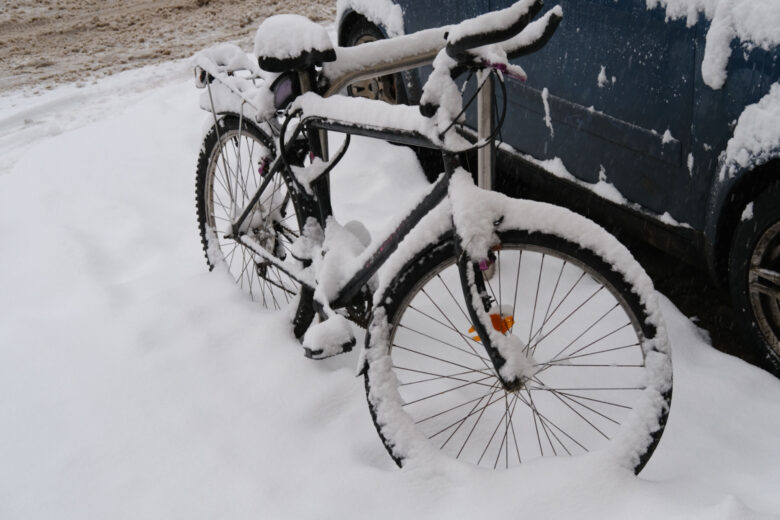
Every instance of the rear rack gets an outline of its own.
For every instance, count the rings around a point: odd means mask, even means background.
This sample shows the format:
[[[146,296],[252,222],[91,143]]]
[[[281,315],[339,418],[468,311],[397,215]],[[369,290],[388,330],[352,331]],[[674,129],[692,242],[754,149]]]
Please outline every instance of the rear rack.
[[[258,122],[268,119],[274,114],[273,95],[269,87],[277,75],[265,72],[240,48],[231,44],[219,44],[197,53],[194,57],[196,87],[208,90],[200,97],[200,107],[215,114],[234,113]]]

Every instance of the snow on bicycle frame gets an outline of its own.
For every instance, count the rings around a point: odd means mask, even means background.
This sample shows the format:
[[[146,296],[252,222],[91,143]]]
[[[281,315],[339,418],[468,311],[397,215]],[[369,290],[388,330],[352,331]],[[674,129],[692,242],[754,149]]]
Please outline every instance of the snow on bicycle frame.
[[[272,162],[260,164],[256,194],[228,213],[222,237],[252,251],[244,269],[263,270],[273,267],[298,282],[300,298],[293,325],[308,357],[323,358],[350,350],[356,341],[340,309],[372,317],[361,367],[366,378],[369,401],[377,428],[391,455],[399,464],[418,449],[398,436],[400,403],[380,387],[387,383],[388,342],[399,322],[386,321],[399,310],[393,300],[405,300],[407,290],[397,288],[417,260],[444,244],[456,265],[468,315],[465,330],[470,326],[487,357],[482,358],[497,380],[493,386],[513,395],[539,384],[539,372],[568,364],[558,359],[571,343],[548,364],[535,359],[536,346],[559,327],[543,332],[546,319],[534,334],[534,318],[531,314],[527,341],[511,332],[514,309],[507,310],[496,297],[485,290],[495,263],[500,281],[501,245],[522,249],[515,238],[525,233],[547,238],[549,245],[530,245],[559,256],[596,282],[597,292],[605,288],[628,318],[627,326],[636,333],[636,344],[602,350],[607,353],[629,347],[641,350],[644,389],[637,401],[638,412],[628,417],[611,450],[638,471],[659,439],[670,400],[671,370],[665,334],[650,280],[621,244],[597,225],[562,208],[514,199],[476,188],[467,172],[458,166],[458,152],[479,150],[479,187],[489,188],[491,175],[490,150],[504,116],[494,125],[492,78],[507,74],[522,78],[525,73],[509,60],[543,47],[563,15],[557,6],[533,24],[528,22],[541,10],[541,0],[522,0],[509,8],[452,26],[346,49],[332,47],[323,28],[297,16],[271,17],[262,23],[254,46],[261,68],[245,64],[236,48],[223,47],[206,51],[197,58],[197,84],[207,89],[201,104],[214,114],[214,125],[199,159],[199,180],[204,155],[215,148],[222,154],[220,128],[233,132],[231,140],[252,129],[243,124],[248,119],[279,138],[275,148],[256,133],[255,140],[275,149]],[[362,240],[363,229],[340,225],[331,216],[328,174],[345,153],[351,133],[442,150],[446,171],[385,240]],[[347,84],[366,78],[393,73],[433,62],[434,70],[425,87],[421,107],[393,106],[381,102],[337,96]],[[291,200],[302,232],[284,253],[272,235],[279,235],[282,219],[259,200],[272,178],[283,177],[290,190],[283,203]],[[460,130],[463,114],[461,92],[452,79],[467,70],[478,73],[478,138]],[[343,147],[329,159],[327,141],[328,130],[347,134]],[[199,217],[209,262],[215,227]],[[606,313],[571,341],[576,341],[602,320]],[[220,125],[218,113],[234,122]],[[381,280],[375,276],[386,263]],[[321,322],[312,324],[315,310]],[[401,429],[414,430],[413,423]]]
[[[349,348],[355,342],[346,329],[334,332],[337,322],[343,322],[333,309],[346,306],[366,285],[417,223],[448,196],[451,177],[459,166],[454,154],[475,147],[453,125],[463,118],[461,94],[452,77],[466,69],[497,70],[524,77],[522,69],[509,63],[509,59],[537,50],[550,38],[562,16],[558,6],[529,26],[529,22],[541,10],[542,0],[523,0],[510,7],[452,26],[348,49],[333,50],[322,28],[300,16],[284,15],[268,18],[258,30],[254,48],[262,70],[251,70],[228,46],[219,47],[196,58],[200,71],[198,79],[207,88],[212,112],[229,111],[245,116],[247,104],[256,110],[255,120],[268,119],[271,100],[277,109],[288,97],[295,98],[287,110],[288,118],[281,130],[280,156],[271,169],[287,167],[293,170],[301,191],[310,192],[312,182],[332,169],[343,155],[349,140],[332,161],[328,161],[326,131],[363,135],[405,144],[441,149],[447,153],[446,173],[386,240],[364,250],[336,276],[337,283],[322,284],[319,274],[281,261],[249,237],[239,239],[262,257],[314,292],[315,301],[327,320],[310,328],[303,342],[311,356],[329,356]],[[424,89],[423,107],[391,105],[370,100],[333,95],[346,83],[367,75],[385,74],[427,63],[435,52],[434,71]],[[285,153],[286,124],[291,120],[290,114],[300,114],[301,120],[288,141],[293,142],[304,126],[319,130],[319,159],[306,169],[291,167]],[[518,380],[524,360],[512,354],[513,349],[502,336],[491,334],[477,323],[487,349],[498,368],[504,366],[505,384]],[[493,230],[470,226],[462,227],[456,231],[474,258],[486,258]],[[232,235],[238,237],[251,219],[252,209],[257,201],[254,197],[234,223]],[[314,65],[322,65],[321,84],[327,85],[323,97],[313,91]],[[478,131],[483,140],[476,146],[482,149],[494,132],[488,118]],[[231,61],[252,73],[248,79],[231,76]],[[263,70],[278,77],[270,77],[250,96],[252,81],[263,75]],[[300,94],[285,86],[285,73],[290,80],[299,79],[304,93]],[[220,78],[223,89],[212,93],[210,82],[225,70],[229,76]],[[491,86],[480,90],[482,104],[493,102]],[[297,258],[312,259],[314,254],[299,251]],[[490,74],[481,74],[481,83],[484,88]],[[492,107],[481,111],[492,114]],[[324,210],[325,220],[331,211]]]

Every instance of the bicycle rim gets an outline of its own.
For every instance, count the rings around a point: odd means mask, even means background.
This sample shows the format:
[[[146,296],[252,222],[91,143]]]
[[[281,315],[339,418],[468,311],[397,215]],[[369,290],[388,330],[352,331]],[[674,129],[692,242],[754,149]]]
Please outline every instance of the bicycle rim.
[[[269,137],[258,130],[247,125],[239,130],[237,121],[227,120],[221,127],[218,143],[214,128],[207,138],[213,141],[203,181],[203,242],[210,268],[223,263],[237,285],[254,301],[269,309],[277,310],[286,307],[300,291],[300,285],[285,273],[231,237],[231,224],[244,208],[262,183],[266,186],[249,219],[250,228],[246,233],[281,260],[290,254],[291,243],[299,236],[299,225],[297,213],[285,180],[280,172],[269,173],[270,163],[273,158],[273,144]]]
[[[559,237],[508,233],[502,237],[502,247],[486,275],[485,289],[495,303],[493,311],[504,310],[491,326],[506,327],[506,333],[515,336],[537,366],[536,372],[519,391],[507,391],[502,387],[472,325],[452,252],[441,249],[418,256],[398,283],[391,284],[383,300],[397,303],[384,306],[388,323],[384,357],[376,350],[367,375],[369,402],[388,450],[400,464],[411,451],[404,448],[409,439],[399,439],[387,417],[401,418],[422,443],[450,457],[482,467],[507,468],[538,457],[580,454],[611,449],[619,436],[630,441],[631,465],[638,472],[650,456],[664,425],[668,404],[648,399],[647,381],[649,368],[647,363],[648,337],[656,333],[635,297],[615,287],[614,274],[596,257],[583,262],[579,253]],[[632,414],[651,414],[656,424],[653,435],[633,436],[620,429],[633,428]],[[393,382],[372,387],[371,379]]]

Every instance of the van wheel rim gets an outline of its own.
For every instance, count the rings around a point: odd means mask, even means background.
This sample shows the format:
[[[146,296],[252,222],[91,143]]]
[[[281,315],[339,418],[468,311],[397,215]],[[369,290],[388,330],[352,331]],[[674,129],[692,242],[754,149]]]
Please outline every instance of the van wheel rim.
[[[751,257],[750,268],[748,275],[748,283],[750,298],[757,324],[763,336],[776,355],[780,356],[780,222],[776,222],[765,231],[758,241]]]

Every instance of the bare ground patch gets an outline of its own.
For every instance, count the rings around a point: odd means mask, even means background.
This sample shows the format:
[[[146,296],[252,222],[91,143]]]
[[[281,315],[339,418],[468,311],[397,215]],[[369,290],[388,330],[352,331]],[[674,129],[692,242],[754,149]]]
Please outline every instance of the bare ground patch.
[[[133,2],[121,2],[114,0],[17,0],[0,4],[0,92],[25,87],[50,88],[58,83],[77,82],[163,61],[191,56],[197,50],[216,42],[237,40],[248,49],[256,28],[263,19],[274,14],[293,12],[305,15],[318,22],[328,22],[335,18],[335,2],[319,2],[312,0],[137,0]]]

